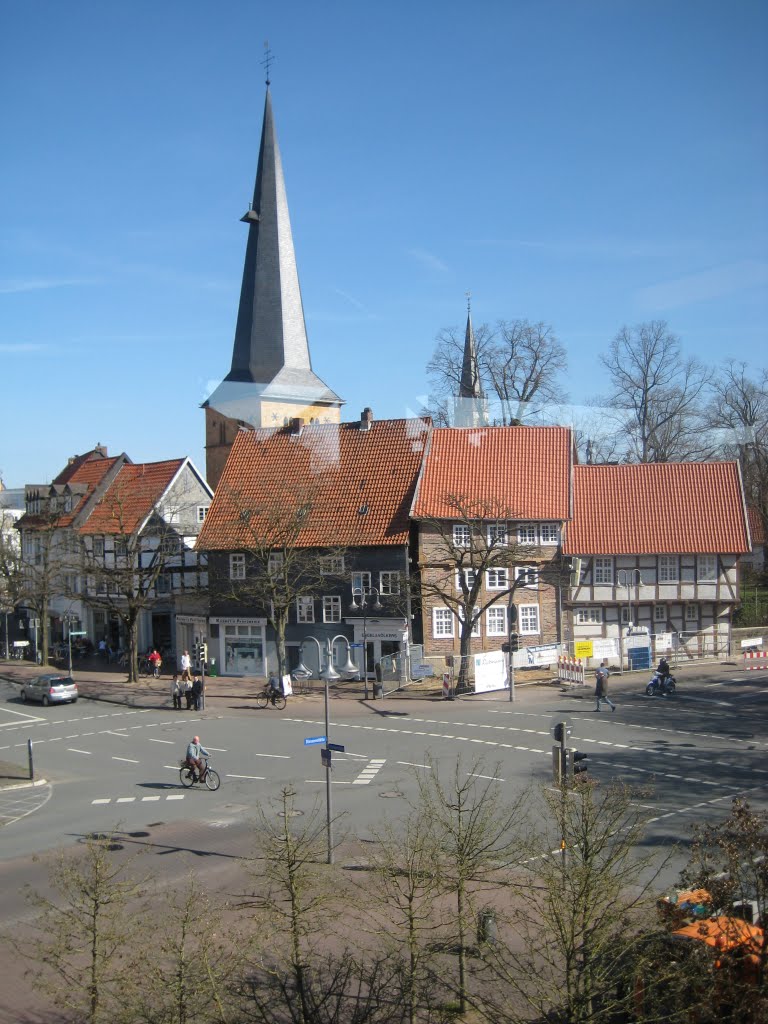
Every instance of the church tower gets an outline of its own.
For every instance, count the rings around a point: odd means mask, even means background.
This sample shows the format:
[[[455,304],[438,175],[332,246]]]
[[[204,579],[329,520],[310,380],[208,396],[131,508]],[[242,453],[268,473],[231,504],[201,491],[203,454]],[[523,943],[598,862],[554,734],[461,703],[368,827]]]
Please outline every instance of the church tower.
[[[274,123],[268,80],[253,202],[242,219],[248,230],[239,306],[230,372],[203,404],[206,417],[206,472],[208,483],[215,488],[238,430],[243,426],[279,428],[295,420],[339,423],[342,401],[312,370],[281,160]]]
[[[475,427],[488,425],[488,411],[480,377],[475,339],[471,316],[470,301],[468,297],[467,306],[467,319],[459,393],[454,404],[454,427]]]

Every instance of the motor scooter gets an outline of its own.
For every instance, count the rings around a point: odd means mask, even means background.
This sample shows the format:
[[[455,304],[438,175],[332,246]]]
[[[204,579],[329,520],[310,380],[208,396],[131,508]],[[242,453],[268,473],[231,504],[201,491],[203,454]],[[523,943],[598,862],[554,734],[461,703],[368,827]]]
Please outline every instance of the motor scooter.
[[[663,676],[656,672],[646,687],[646,695],[651,696],[661,695],[662,696],[668,696],[674,694],[676,686],[676,679],[671,675]]]

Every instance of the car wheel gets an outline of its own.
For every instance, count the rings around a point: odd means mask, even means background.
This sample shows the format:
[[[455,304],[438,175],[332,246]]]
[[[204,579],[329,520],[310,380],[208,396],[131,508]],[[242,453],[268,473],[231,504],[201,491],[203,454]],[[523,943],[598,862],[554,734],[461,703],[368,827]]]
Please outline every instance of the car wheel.
[[[49,706],[50,702],[48,697],[49,696],[45,695],[42,698],[42,702],[43,706]]]
[[[20,697],[22,702],[26,703],[28,701],[28,697],[26,691],[22,689],[20,693]]]
[[[71,702],[74,703],[76,703],[78,699],[76,696],[75,698],[73,698]]]

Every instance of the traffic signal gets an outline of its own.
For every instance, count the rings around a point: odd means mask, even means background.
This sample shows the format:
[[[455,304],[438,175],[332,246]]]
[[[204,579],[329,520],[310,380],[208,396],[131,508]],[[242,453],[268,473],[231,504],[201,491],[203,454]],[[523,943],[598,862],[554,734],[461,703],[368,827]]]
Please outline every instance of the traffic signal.
[[[563,744],[571,734],[572,728],[567,722],[559,722],[554,725],[552,732],[554,739],[559,743]]]
[[[568,762],[567,757],[568,752],[560,746],[552,746],[553,781],[555,785],[560,786],[566,781],[567,775],[566,776]]]
[[[208,651],[206,642],[199,642],[196,647],[196,653],[197,659],[199,663],[207,663],[208,657]]]
[[[574,779],[582,775],[585,780],[589,769],[586,763],[589,754],[570,749],[568,751],[568,775]]]
[[[519,650],[519,634],[514,632],[509,635],[510,645],[510,652],[514,653]]]

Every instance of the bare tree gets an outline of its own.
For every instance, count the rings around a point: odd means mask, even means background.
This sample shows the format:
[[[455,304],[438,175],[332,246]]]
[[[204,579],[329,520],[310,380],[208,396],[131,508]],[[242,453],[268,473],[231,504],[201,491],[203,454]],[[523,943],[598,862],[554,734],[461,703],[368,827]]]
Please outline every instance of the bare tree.
[[[231,937],[231,925],[224,923],[222,911],[202,888],[191,873],[181,889],[170,889],[160,901],[152,900],[153,910],[160,909],[158,924],[140,945],[135,971],[141,980],[131,1001],[130,1018],[132,1024],[189,1024],[193,1021],[208,1024],[226,1024],[233,1019],[231,1012],[231,996],[240,966],[237,941]]]
[[[306,537],[313,531],[316,488],[312,485],[303,486],[287,481],[281,490],[272,494],[268,503],[256,504],[246,492],[232,491],[225,493],[220,486],[216,496],[218,505],[228,511],[227,518],[238,524],[237,550],[245,555],[244,576],[234,580],[225,568],[211,574],[210,584],[215,600],[228,599],[260,609],[275,632],[279,678],[287,671],[285,640],[290,613],[299,598],[313,596],[327,589],[328,584],[345,578],[343,569],[345,548],[309,546]],[[326,537],[329,531],[320,530]]]
[[[87,838],[82,856],[61,855],[52,876],[53,897],[30,893],[30,902],[40,913],[34,924],[36,935],[25,955],[39,986],[54,999],[57,1005],[75,1013],[84,1024],[99,1024],[120,1020],[126,997],[136,979],[131,954],[138,941],[140,918],[131,911],[132,904],[144,894],[144,880],[131,877],[129,870],[135,859],[115,861],[113,837],[105,835]]]
[[[4,654],[8,655],[8,621],[7,616],[13,613],[24,597],[24,570],[21,554],[20,538],[16,535],[11,517],[0,510],[0,615],[6,616],[4,625],[5,649]]]
[[[529,421],[539,415],[544,405],[563,401],[564,395],[560,381],[567,368],[567,353],[556,337],[552,326],[542,322],[532,323],[525,319],[500,320],[493,328],[486,324],[479,325],[474,331],[479,377],[486,395],[497,412],[495,418],[501,425],[512,425]],[[428,410],[437,425],[448,425],[452,422],[451,403],[459,394],[464,350],[464,331],[457,328],[445,328],[439,332],[433,354],[427,366],[427,376],[431,391]]]
[[[501,941],[482,950],[488,975],[481,991],[486,1015],[495,1021],[562,1020],[574,1024],[608,1024],[628,1009],[622,978],[642,978],[646,962],[645,937],[656,929],[653,884],[658,868],[649,856],[637,853],[645,822],[628,789],[612,785],[600,790],[590,782],[542,791],[543,809],[530,811],[535,825],[527,835],[520,864],[525,872],[512,880],[511,903],[501,932]]]
[[[560,555],[540,562],[535,560],[535,550],[527,546],[524,551],[510,538],[509,521],[522,518],[515,510],[497,501],[474,500],[460,495],[448,495],[445,502],[455,513],[451,519],[426,518],[420,522],[419,573],[411,579],[422,606],[438,604],[449,608],[458,619],[461,663],[458,679],[459,688],[465,686],[473,633],[486,610],[499,603],[514,610],[514,595],[527,587],[556,586],[567,579],[567,569]],[[490,572],[496,579],[496,589],[488,590],[485,583]],[[511,630],[516,612],[512,610],[512,621],[507,620],[507,629]]]
[[[607,405],[624,415],[620,435],[624,443],[626,461],[651,462],[686,461],[707,458],[713,451],[709,435],[703,431],[701,413],[712,373],[694,358],[683,356],[679,337],[670,331],[666,322],[659,320],[621,328],[601,361],[608,372],[612,384]]]
[[[435,845],[439,877],[443,890],[455,898],[455,911],[451,924],[458,964],[456,991],[460,1013],[466,1013],[469,999],[467,956],[477,913],[488,892],[500,888],[498,880],[494,883],[491,877],[520,850],[518,835],[524,830],[522,801],[508,802],[501,784],[498,766],[490,770],[481,759],[465,764],[459,756],[449,772],[441,774],[437,759],[427,756],[429,770],[418,775],[419,793],[418,812]]]
[[[764,529],[768,530],[768,370],[763,369],[750,376],[747,363],[730,360],[720,367],[714,376],[712,386],[712,399],[707,411],[708,425],[714,433],[719,453],[725,457],[738,459],[741,466],[747,503],[757,509],[763,521]]]
[[[37,635],[37,659],[46,666],[49,660],[48,621],[52,600],[67,593],[67,573],[73,566],[65,531],[61,529],[61,523],[66,513],[61,498],[57,495],[48,494],[46,488],[46,494],[38,498],[39,508],[33,513],[27,513],[22,520],[22,589],[19,595],[22,603],[32,610],[40,625]]]

